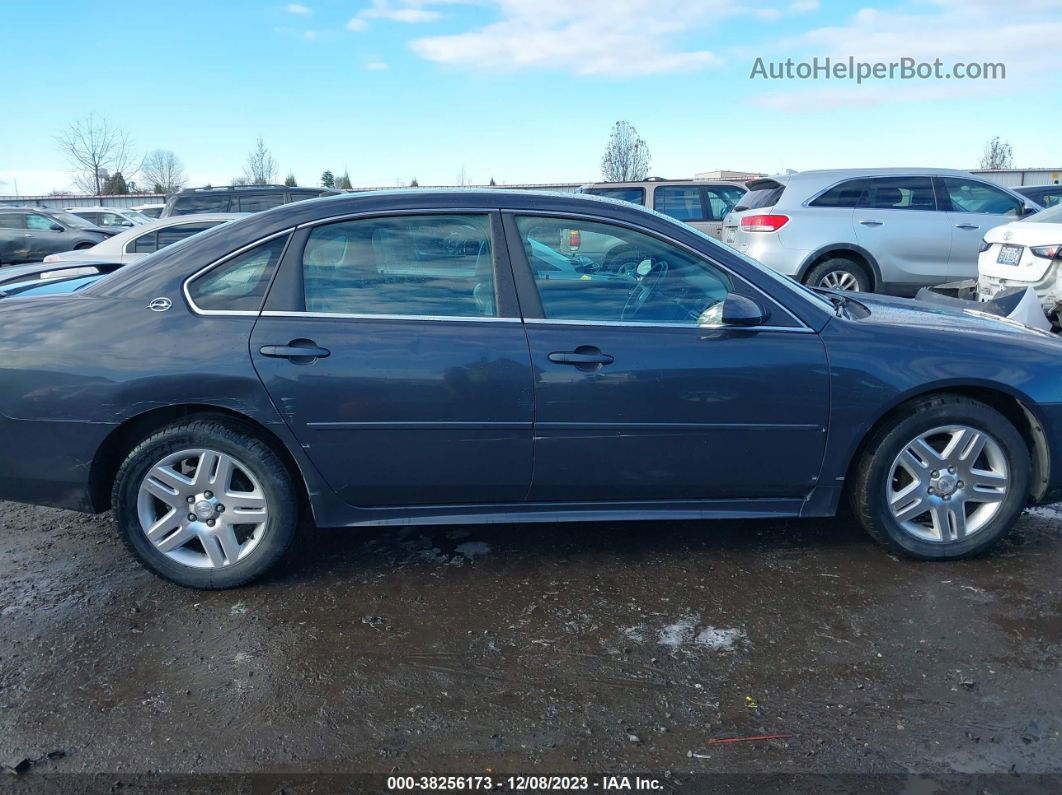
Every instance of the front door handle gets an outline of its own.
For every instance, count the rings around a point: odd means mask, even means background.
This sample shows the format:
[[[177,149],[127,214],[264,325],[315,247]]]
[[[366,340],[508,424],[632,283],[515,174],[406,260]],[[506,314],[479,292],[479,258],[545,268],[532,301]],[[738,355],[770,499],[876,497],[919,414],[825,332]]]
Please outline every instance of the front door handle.
[[[548,359],[553,363],[573,365],[585,369],[595,369],[603,365],[611,364],[614,360],[614,356],[601,352],[598,348],[591,346],[579,346],[573,351],[553,352],[548,355]]]
[[[966,230],[975,230],[979,229],[979,225],[964,223],[962,224],[957,224],[955,228]]]
[[[859,222],[862,225],[867,226],[871,226],[875,227],[883,225],[883,222],[877,220],[870,219],[866,220],[863,220]]]
[[[330,356],[330,350],[318,346],[312,340],[304,339],[295,339],[284,345],[265,345],[260,347],[260,354],[267,357],[288,359],[295,363],[309,363]]]

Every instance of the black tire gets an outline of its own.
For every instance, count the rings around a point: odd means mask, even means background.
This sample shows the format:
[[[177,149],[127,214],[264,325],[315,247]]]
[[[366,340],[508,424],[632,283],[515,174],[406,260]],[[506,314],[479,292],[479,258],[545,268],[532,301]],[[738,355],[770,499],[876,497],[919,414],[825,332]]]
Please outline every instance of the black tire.
[[[219,419],[201,418],[181,421],[166,427],[141,441],[128,455],[117,473],[112,492],[112,508],[117,529],[122,541],[145,566],[159,576],[182,586],[200,589],[226,589],[244,585],[260,577],[282,559],[293,541],[298,523],[299,504],[291,474],[275,452],[261,440],[235,425]],[[147,539],[138,515],[138,495],[148,471],[167,456],[191,448],[206,448],[233,456],[257,479],[266,499],[268,514],[258,544],[235,563],[218,568],[197,568],[177,562],[161,552]]]
[[[804,277],[804,284],[813,287],[825,287],[831,289],[844,289],[862,292],[873,292],[873,281],[869,273],[863,265],[847,257],[832,257],[820,263],[811,269]],[[842,287],[825,283],[831,280],[831,275],[836,275],[835,278],[853,280],[857,286],[853,287]]]
[[[882,545],[909,557],[925,560],[955,559],[972,557],[982,553],[1010,531],[1028,502],[1031,464],[1029,450],[1022,436],[1009,420],[993,408],[974,400],[956,396],[939,395],[917,399],[899,408],[867,442],[855,468],[854,481],[850,484],[849,497],[852,509],[867,532]],[[990,435],[1003,451],[1010,474],[1009,490],[996,514],[980,529],[961,540],[929,541],[918,538],[903,528],[889,509],[887,488],[893,464],[906,446],[920,435],[939,427],[953,424],[965,425]]]

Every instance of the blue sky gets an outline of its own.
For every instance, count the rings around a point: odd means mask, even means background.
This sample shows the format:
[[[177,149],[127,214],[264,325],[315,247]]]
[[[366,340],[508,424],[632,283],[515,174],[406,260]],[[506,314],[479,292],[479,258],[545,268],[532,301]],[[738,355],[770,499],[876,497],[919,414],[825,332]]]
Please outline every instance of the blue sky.
[[[10,70],[0,105],[0,194],[44,192],[71,187],[71,175],[54,139],[72,120],[94,113],[125,129],[140,153],[161,147],[178,153],[191,184],[226,183],[239,174],[258,135],[301,184],[316,184],[323,169],[349,170],[354,185],[435,184],[453,184],[462,168],[470,182],[594,181],[610,126],[619,118],[632,122],[650,145],[653,174],[672,178],[718,168],[772,172],[784,169],[904,165],[975,168],[986,140],[997,134],[1011,143],[1017,166],[1062,166],[1056,107],[1062,80],[1062,0],[1026,0],[1003,7],[997,0],[903,0],[859,3],[824,0],[762,0],[756,4],[723,0],[344,0],[96,3],[70,0],[50,3],[4,3],[5,57]],[[889,62],[898,59],[1005,63],[1006,80],[923,81],[749,80],[754,60],[810,59],[815,56]]]

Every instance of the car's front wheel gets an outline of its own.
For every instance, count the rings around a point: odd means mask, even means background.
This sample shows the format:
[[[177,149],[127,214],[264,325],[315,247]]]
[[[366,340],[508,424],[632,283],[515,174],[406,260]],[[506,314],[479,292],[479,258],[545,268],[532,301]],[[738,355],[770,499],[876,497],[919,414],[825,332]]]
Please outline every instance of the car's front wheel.
[[[1028,448],[1014,425],[995,409],[977,401],[955,396],[934,396],[908,403],[868,440],[858,464],[850,495],[853,509],[870,535],[883,544],[918,559],[962,558],[980,554],[1012,528],[1028,499],[1031,466]]]
[[[149,569],[169,580],[186,587],[216,589],[236,587],[258,578],[281,559],[293,540],[298,519],[298,504],[290,473],[274,451],[260,439],[235,426],[215,419],[193,419],[172,424],[144,440],[129,453],[119,470],[112,493],[112,506],[119,533],[129,548]]]

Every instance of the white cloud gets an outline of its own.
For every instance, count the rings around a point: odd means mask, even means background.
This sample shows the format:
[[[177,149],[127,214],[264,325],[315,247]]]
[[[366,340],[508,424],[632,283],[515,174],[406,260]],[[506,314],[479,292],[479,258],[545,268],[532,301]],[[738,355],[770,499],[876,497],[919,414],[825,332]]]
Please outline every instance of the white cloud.
[[[297,15],[308,15],[312,12],[309,7],[299,3],[291,3],[286,6],[286,12]]]
[[[710,49],[680,47],[673,40],[741,12],[726,0],[702,0],[696,4],[681,0],[489,0],[497,9],[499,20],[478,28],[457,34],[422,37],[409,43],[413,51],[425,59],[459,66],[510,69],[542,68],[572,71],[579,74],[635,75],[698,69],[717,63],[719,59]]]
[[[349,19],[346,25],[347,30],[358,32],[366,30],[369,26],[367,22],[364,19],[357,17]]]
[[[304,30],[301,35],[304,39],[309,41],[313,41],[317,39],[319,34],[316,30]]]
[[[373,61],[366,63],[365,68],[370,71],[385,71],[389,69],[389,65],[387,63],[380,61]]]
[[[410,24],[418,24],[436,21],[443,16],[440,12],[425,8],[424,5],[434,0],[397,0],[398,6],[388,0],[373,0],[372,5],[362,11],[348,23],[348,29],[361,30],[365,27],[350,28],[350,24],[356,20],[362,23],[368,19],[381,19],[389,21]],[[440,0],[445,3],[453,0]]]

